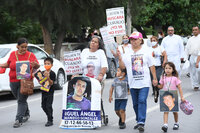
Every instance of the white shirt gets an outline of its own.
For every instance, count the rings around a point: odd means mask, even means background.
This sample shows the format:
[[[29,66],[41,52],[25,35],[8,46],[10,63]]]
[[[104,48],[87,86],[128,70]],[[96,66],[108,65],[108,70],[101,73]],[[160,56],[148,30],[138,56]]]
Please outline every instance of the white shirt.
[[[125,53],[127,49],[133,48],[132,47],[132,46],[133,45],[129,44],[125,46],[124,45],[120,45],[118,48],[119,52],[120,50],[121,55]],[[124,47],[124,51],[123,49]],[[123,47],[123,48],[122,49],[122,47]]]
[[[107,59],[105,53],[102,49],[99,49],[95,52],[91,52],[90,53],[89,48],[86,48],[82,51],[81,56],[81,62],[83,71],[83,75],[87,76],[88,74],[88,70],[89,70],[87,66],[88,66],[89,63],[90,65],[93,64],[94,70],[93,68],[93,73],[94,77],[92,78],[97,78],[101,70],[101,68],[105,67],[108,68],[108,64]]]
[[[142,46],[142,47],[139,51],[135,52],[131,49],[133,48],[127,50],[125,54],[122,55],[122,59],[124,63],[127,70],[128,79],[129,87],[131,88],[140,89],[146,87],[150,87],[151,82],[150,77],[150,72],[149,67],[153,66],[154,64],[154,60],[151,54],[151,52],[150,48],[146,48]]]
[[[165,50],[163,47],[158,45],[156,48],[153,48],[152,46],[152,50],[154,53],[154,57],[153,57],[155,61],[155,66],[161,66],[161,56],[162,54]]]
[[[200,35],[196,36],[192,36],[188,41],[186,47],[186,54],[189,55],[193,55],[197,56],[200,50]]]
[[[179,59],[184,57],[184,50],[183,41],[181,37],[177,35],[173,34],[175,35],[169,36],[169,35],[165,37],[162,41],[161,45],[161,47],[162,45],[165,50],[167,54],[168,58],[168,61],[170,57],[175,58],[180,61],[181,60]]]

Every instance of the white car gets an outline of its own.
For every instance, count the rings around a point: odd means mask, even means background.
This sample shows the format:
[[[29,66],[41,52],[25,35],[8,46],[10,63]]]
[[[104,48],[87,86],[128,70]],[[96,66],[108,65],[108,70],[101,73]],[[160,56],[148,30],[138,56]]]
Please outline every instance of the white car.
[[[52,69],[56,74],[56,82],[58,89],[62,89],[62,87],[65,82],[66,76],[65,69],[63,63],[62,63],[58,60],[54,58],[52,59],[54,60]],[[42,71],[45,70],[44,65],[44,59],[50,55],[38,46],[32,44],[28,44],[28,51],[34,53],[39,62],[40,66],[40,68],[38,68]],[[12,51],[16,51],[17,50],[16,46],[17,46],[16,42],[15,44],[0,44],[0,63],[6,63]],[[10,92],[11,90],[9,84],[9,73],[10,69],[8,68],[7,68],[4,74],[0,74],[0,93],[3,92]],[[34,77],[34,84],[35,88],[39,87],[40,85],[36,79]]]

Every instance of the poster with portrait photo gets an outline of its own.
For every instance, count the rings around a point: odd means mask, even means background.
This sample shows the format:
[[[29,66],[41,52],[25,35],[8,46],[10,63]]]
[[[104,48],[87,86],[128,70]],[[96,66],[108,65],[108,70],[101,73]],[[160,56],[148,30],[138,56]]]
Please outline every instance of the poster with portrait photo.
[[[163,112],[177,112],[179,111],[178,100],[178,91],[176,90],[170,90],[168,91],[160,90],[160,111]]]
[[[69,129],[91,129],[96,128],[101,126],[101,98],[101,86],[98,80],[84,76],[78,76],[80,77],[75,77],[71,80],[66,83],[63,88],[63,95],[62,120],[60,126],[60,128]]]
[[[34,74],[34,76],[38,81],[41,86],[41,88],[40,89],[44,91],[49,92],[50,87],[49,82],[47,79],[48,78],[44,76],[41,70],[37,70]]]
[[[17,61],[16,64],[16,75],[17,79],[29,79],[30,77],[30,62],[28,61]]]

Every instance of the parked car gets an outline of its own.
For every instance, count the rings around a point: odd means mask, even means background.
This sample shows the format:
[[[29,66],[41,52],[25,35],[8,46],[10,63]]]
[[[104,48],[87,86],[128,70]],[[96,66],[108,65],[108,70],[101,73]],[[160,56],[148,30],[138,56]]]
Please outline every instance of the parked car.
[[[62,63],[58,60],[54,58],[53,59],[54,61],[52,69],[56,74],[56,84],[58,88],[58,89],[62,89],[62,87],[65,82],[66,75],[63,63]],[[39,62],[40,66],[40,68],[38,68],[42,71],[45,70],[44,65],[44,59],[50,55],[38,46],[33,44],[28,44],[28,51],[34,53]],[[12,51],[16,51],[17,50],[16,45],[18,44],[1,44],[0,47],[0,63],[6,63]],[[9,68],[7,68],[4,74],[0,74],[0,80],[1,78],[0,87],[0,93],[2,92],[9,91],[10,93],[9,78]],[[34,77],[34,84],[35,88],[38,88],[40,85],[36,79]]]

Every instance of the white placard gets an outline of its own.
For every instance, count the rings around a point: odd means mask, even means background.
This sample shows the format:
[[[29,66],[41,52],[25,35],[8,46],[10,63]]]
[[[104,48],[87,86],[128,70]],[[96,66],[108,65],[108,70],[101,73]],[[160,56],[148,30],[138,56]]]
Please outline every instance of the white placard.
[[[114,37],[115,36],[121,36],[126,34],[125,27],[124,9],[124,7],[117,7],[119,8],[114,8],[106,9],[107,23],[108,28],[109,26],[109,34]]]
[[[92,129],[96,128],[101,127],[101,86],[99,81],[93,78],[86,77],[82,76],[78,77],[75,77],[64,85],[63,88],[63,94],[62,119],[60,124],[60,128],[67,129]],[[80,100],[80,95],[82,98],[82,100]]]
[[[67,75],[79,74],[82,73],[81,58],[81,52],[80,50],[76,50],[74,51],[69,51],[64,53],[65,71],[66,70]]]
[[[108,27],[104,27],[100,28],[101,35],[103,39],[104,44],[107,45],[115,43],[114,37],[113,37],[108,33],[109,31],[109,27],[107,26]]]

